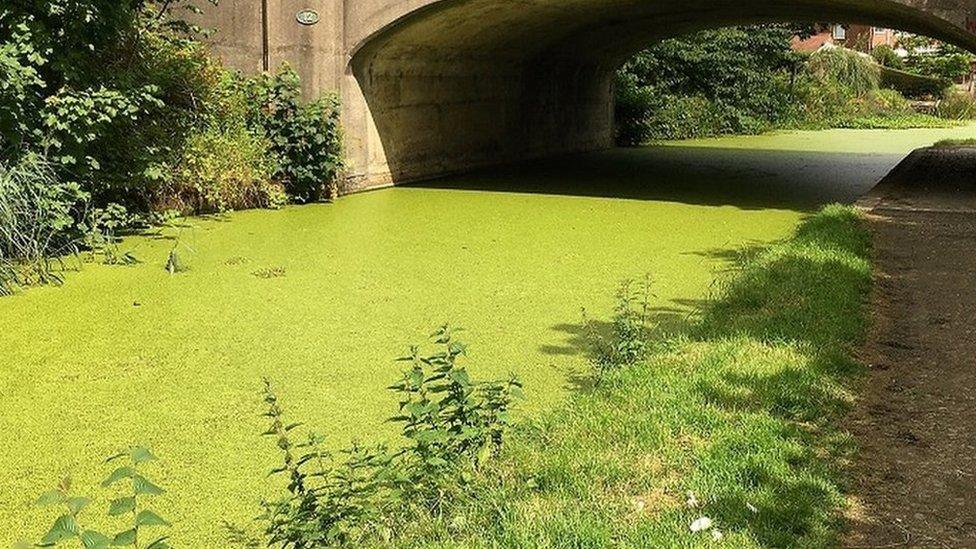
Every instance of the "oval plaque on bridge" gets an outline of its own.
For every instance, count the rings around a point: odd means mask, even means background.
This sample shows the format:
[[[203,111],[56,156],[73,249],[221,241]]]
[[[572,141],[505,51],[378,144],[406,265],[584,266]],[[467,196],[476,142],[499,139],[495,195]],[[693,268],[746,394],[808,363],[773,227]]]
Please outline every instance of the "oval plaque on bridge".
[[[309,26],[317,24],[320,19],[319,13],[314,10],[310,9],[305,9],[297,13],[296,19],[300,24]]]

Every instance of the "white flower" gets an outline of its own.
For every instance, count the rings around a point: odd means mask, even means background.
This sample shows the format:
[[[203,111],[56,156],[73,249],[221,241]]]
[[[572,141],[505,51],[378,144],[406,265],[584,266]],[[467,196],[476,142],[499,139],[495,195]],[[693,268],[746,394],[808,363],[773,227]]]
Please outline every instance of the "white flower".
[[[721,531],[717,529],[713,529],[712,532],[712,536],[713,540],[718,541],[722,539],[724,537],[722,532]]]
[[[687,507],[692,508],[698,508],[699,503],[694,493],[688,490],[687,494],[687,498],[686,503]]]
[[[690,528],[691,532],[695,533],[709,530],[712,526],[712,522],[710,518],[706,517],[701,517],[691,523]]]

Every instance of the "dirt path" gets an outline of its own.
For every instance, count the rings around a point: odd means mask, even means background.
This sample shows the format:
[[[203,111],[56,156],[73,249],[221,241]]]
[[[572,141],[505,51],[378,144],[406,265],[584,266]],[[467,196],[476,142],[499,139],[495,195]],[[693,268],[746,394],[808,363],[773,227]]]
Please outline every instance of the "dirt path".
[[[855,502],[845,543],[846,547],[976,547],[976,150],[964,151],[925,151],[914,154],[869,195],[866,201],[875,245],[877,283],[872,300],[875,323],[861,358],[872,367],[863,398],[853,416],[851,428],[860,446],[860,456],[855,464]]]

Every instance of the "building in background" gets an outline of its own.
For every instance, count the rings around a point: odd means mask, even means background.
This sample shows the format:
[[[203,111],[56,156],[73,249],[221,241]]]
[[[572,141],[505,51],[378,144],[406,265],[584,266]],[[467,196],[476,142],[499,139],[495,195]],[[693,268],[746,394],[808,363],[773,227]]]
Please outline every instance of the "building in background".
[[[826,45],[830,45],[844,47],[865,53],[870,53],[878,46],[885,45],[895,48],[897,44],[896,31],[889,29],[864,25],[826,24],[816,24],[814,28],[814,33],[807,37],[797,36],[793,38],[793,48],[798,51],[813,52]]]

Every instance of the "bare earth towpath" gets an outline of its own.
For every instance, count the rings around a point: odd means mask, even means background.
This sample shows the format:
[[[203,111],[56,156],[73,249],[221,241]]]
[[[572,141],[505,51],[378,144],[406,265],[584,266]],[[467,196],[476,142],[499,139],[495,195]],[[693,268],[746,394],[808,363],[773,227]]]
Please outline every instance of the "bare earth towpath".
[[[976,149],[927,149],[914,153],[863,200],[873,235],[877,277],[872,303],[874,322],[861,358],[871,367],[865,393],[850,422],[860,448],[853,491],[858,496],[850,514],[850,527],[844,541],[847,547],[976,547]]]

